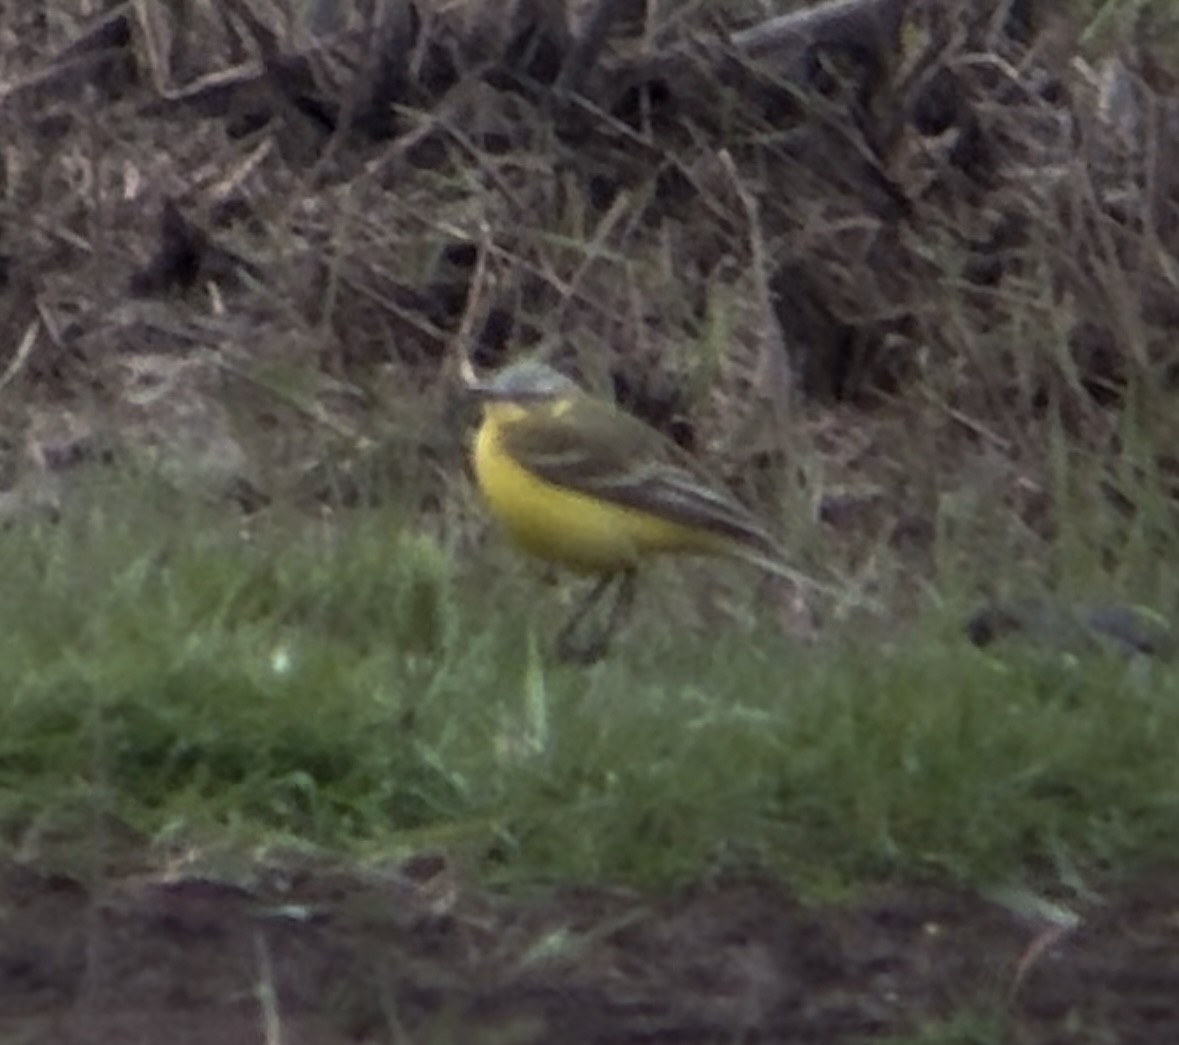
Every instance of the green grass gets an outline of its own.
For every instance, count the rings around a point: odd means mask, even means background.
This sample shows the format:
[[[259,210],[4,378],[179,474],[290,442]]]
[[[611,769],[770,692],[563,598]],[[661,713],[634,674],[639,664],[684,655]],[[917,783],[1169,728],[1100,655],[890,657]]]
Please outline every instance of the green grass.
[[[1004,1045],[1012,1040],[1013,1029],[1003,1015],[1002,1006],[997,1003],[993,1011],[965,1010],[945,1019],[930,1022],[914,1032],[871,1039],[878,1045]]]
[[[1055,885],[1179,856],[1173,825],[1179,806],[1179,682],[1163,667],[1101,659],[1081,665],[1030,653],[1004,661],[972,650],[958,634],[956,610],[934,607],[900,639],[850,631],[807,648],[752,623],[702,630],[686,599],[690,583],[671,583],[662,608],[647,590],[634,629],[611,660],[590,670],[555,665],[546,654],[562,596],[496,546],[460,571],[447,548],[375,511],[321,521],[272,518],[243,533],[238,523],[124,494],[50,526],[5,532],[0,543],[6,598],[0,610],[0,832],[10,846],[67,860],[84,856],[110,818],[128,824],[162,854],[183,846],[246,851],[285,846],[385,857],[441,845],[498,881],[609,880],[659,887],[720,870],[767,869],[814,895],[833,895],[885,877],[928,877],[977,884]]]

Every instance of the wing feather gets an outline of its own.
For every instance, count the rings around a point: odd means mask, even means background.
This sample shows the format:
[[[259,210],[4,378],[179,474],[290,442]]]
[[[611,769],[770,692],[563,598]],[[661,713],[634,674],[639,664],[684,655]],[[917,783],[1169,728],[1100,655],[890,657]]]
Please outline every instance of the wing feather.
[[[781,553],[772,538],[740,502],[709,477],[675,445],[642,422],[608,404],[586,397],[541,411],[532,411],[527,417],[504,427],[505,449],[522,465],[546,481],[733,540],[771,558]]]

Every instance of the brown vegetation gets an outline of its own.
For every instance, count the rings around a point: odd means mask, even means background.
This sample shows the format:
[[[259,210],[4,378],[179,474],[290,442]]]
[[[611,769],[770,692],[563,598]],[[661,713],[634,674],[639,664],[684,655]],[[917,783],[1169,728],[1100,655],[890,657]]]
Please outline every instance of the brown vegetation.
[[[191,3],[116,6],[89,22],[62,8],[13,7],[0,24],[11,57],[2,93],[8,205],[3,213],[5,386],[22,392],[9,417],[9,474],[125,445],[129,378],[143,419],[143,355],[157,374],[149,428],[184,427],[168,404],[188,397],[194,376],[231,411],[204,424],[214,439],[241,442],[242,475],[210,477],[264,497],[365,497],[375,475],[420,476],[419,460],[457,463],[451,357],[483,227],[490,229],[491,286],[466,349],[484,366],[538,346],[599,381],[608,377],[622,402],[684,443],[727,445],[734,476],[777,461],[785,451],[776,407],[794,396],[794,419],[832,482],[813,496],[822,516],[899,545],[928,540],[936,498],[970,460],[998,461],[1000,498],[1041,536],[1053,524],[1043,491],[1043,424],[1060,416],[1084,446],[1117,453],[1116,406],[1129,387],[1170,391],[1177,376],[1173,338],[1176,181],[1169,82],[1146,50],[1089,65],[1062,10],[1033,4],[862,3],[868,17],[799,39],[738,27],[728,6],[584,5],[580,23],[559,4],[359,5],[337,20],[313,3],[305,20],[261,0]],[[899,448],[917,431],[943,464],[919,480]]]

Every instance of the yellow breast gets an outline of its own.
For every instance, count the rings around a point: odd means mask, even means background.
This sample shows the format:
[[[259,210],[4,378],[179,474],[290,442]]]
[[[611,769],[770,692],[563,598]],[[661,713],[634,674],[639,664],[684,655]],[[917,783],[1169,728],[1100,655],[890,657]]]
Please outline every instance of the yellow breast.
[[[610,573],[635,566],[644,554],[660,551],[712,552],[715,541],[708,535],[658,517],[547,482],[526,469],[506,452],[501,439],[501,424],[492,417],[486,417],[479,431],[474,448],[474,464],[477,480],[491,510],[512,537],[524,549],[537,556],[585,573]]]

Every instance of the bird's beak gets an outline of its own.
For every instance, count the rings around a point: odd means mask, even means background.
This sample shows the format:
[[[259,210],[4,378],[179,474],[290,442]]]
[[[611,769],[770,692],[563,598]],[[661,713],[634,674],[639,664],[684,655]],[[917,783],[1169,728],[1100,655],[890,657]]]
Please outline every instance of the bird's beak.
[[[493,380],[480,379],[476,373],[470,359],[464,356],[460,363],[460,375],[463,381],[465,392],[482,402],[515,401],[524,398],[518,391],[512,392],[507,391]]]
[[[468,393],[480,399],[487,399],[494,397],[494,390],[489,382],[480,380],[469,357],[464,354],[459,365],[459,373],[465,389]]]
[[[473,390],[477,389],[481,384],[475,372],[474,367],[469,357],[464,353],[459,364],[459,370],[460,376],[466,388]]]

